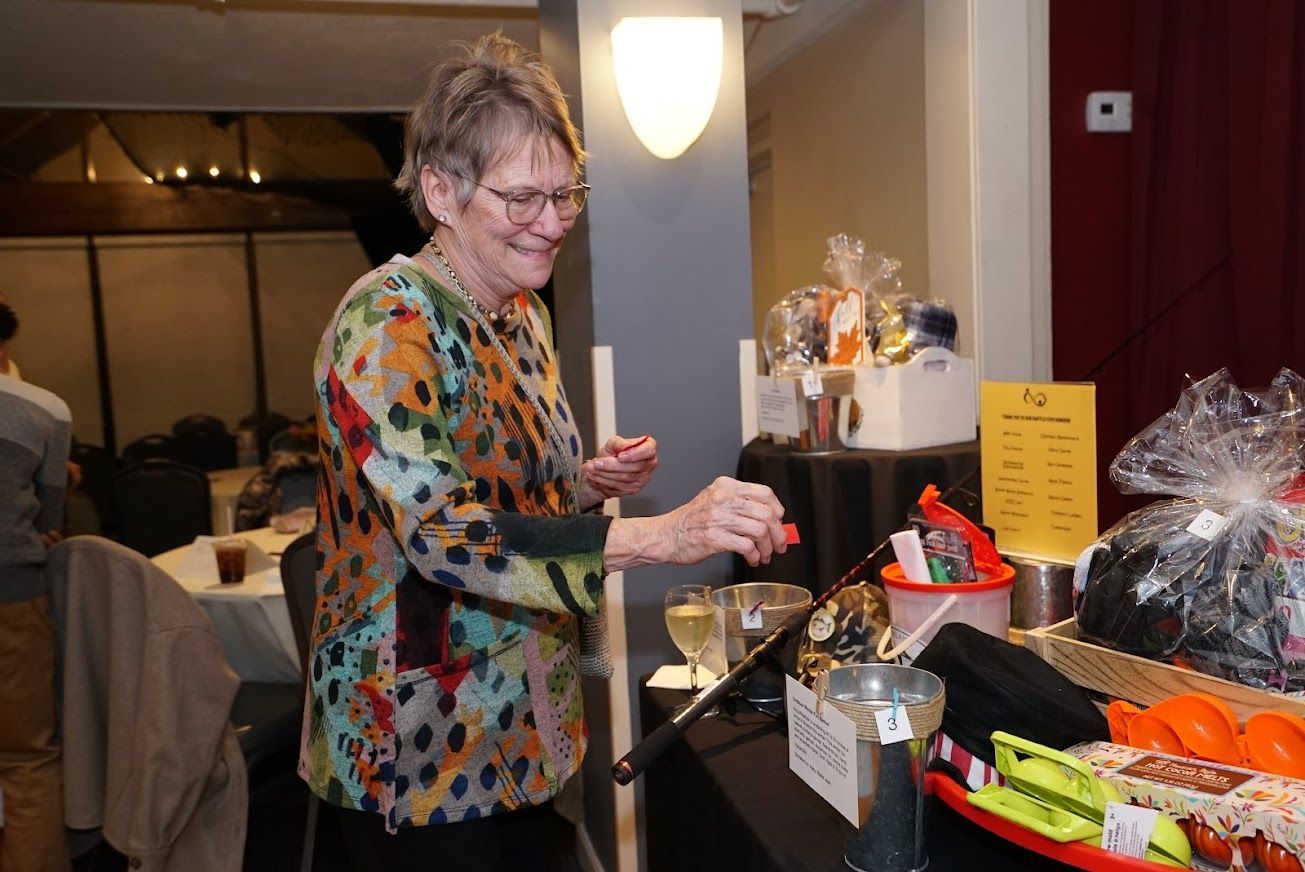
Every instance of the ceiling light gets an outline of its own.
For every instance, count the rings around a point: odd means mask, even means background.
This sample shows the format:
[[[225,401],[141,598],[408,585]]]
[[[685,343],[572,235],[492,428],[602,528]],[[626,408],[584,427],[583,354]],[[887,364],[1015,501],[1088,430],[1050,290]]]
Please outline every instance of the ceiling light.
[[[258,171],[252,169],[249,173],[249,177],[251,181],[255,184],[259,184],[261,181],[261,176]]]
[[[687,18],[683,17],[622,18],[611,31],[614,70],[620,99],[633,130],[647,149],[658,158],[670,159],[679,156],[700,136],[710,119],[719,91],[723,66],[723,19],[715,17]]]
[[[217,178],[219,175],[219,168],[216,166],[211,166],[208,170],[210,177]]]
[[[183,180],[187,178],[188,174],[186,167],[182,166],[178,166],[175,173],[178,178]]]

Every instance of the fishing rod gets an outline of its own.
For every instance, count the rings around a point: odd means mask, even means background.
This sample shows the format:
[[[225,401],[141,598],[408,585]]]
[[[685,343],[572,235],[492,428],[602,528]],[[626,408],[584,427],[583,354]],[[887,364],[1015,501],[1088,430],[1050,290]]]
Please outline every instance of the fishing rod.
[[[629,785],[669,747],[671,743],[716,704],[738,688],[740,683],[763,665],[769,656],[783,648],[791,638],[800,634],[812,615],[840,591],[864,575],[878,556],[889,546],[891,539],[885,539],[834,584],[802,611],[795,612],[714,684],[705,689],[682,711],[661,725],[614,764],[611,771],[614,779],[620,785]],[[959,491],[981,471],[977,467],[938,497],[942,503]]]

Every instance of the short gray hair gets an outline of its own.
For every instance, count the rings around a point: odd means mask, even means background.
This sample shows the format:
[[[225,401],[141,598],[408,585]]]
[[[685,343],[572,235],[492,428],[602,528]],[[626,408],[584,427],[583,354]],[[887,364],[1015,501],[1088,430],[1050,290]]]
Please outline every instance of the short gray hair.
[[[405,123],[404,162],[394,186],[407,197],[411,210],[423,228],[431,232],[436,224],[426,205],[419,181],[425,164],[451,173],[460,204],[465,206],[475,192],[474,181],[524,137],[532,134],[557,141],[572,160],[578,180],[585,159],[579,133],[571,120],[565,98],[549,65],[538,55],[498,32],[480,38],[475,44],[459,43],[457,55],[435,67],[426,91],[413,107]]]

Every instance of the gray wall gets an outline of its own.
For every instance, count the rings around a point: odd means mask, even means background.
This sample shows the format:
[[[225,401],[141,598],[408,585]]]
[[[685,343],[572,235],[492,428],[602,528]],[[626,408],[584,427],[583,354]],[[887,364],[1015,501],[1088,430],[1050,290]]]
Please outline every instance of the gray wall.
[[[589,363],[590,345],[613,347],[618,431],[624,435],[655,434],[663,462],[645,493],[621,504],[624,516],[660,514],[682,504],[719,475],[734,473],[740,446],[738,341],[752,336],[750,258],[742,36],[739,0],[644,0],[543,0],[540,8],[541,48],[557,68],[575,110],[582,115],[592,191],[584,223],[576,229],[554,277],[559,307],[558,335],[569,393],[579,415],[580,393],[592,383]],[[638,141],[624,116],[611,71],[610,29],[621,17],[637,15],[719,16],[724,20],[725,66],[718,102],[704,135],[682,156],[669,162],[652,156]],[[636,707],[638,677],[680,657],[668,639],[662,617],[662,598],[669,585],[690,583],[729,584],[731,560],[723,556],[694,567],[648,567],[624,573],[631,696]],[[610,761],[629,750],[618,736],[614,754],[604,748],[606,713],[592,694],[586,701],[595,740],[585,782],[591,834],[608,869],[615,869],[604,815],[610,815]],[[592,417],[583,420],[592,446]]]

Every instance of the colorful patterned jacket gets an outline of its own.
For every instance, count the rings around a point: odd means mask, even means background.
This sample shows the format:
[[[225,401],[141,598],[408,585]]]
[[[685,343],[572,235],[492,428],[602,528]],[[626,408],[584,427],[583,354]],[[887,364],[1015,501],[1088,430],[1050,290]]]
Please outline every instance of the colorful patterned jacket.
[[[382,813],[390,828],[472,819],[547,801],[578,768],[588,739],[580,699],[577,615],[597,615],[602,589],[602,555],[610,518],[578,513],[575,492],[582,447],[558,375],[547,313],[533,292],[517,296],[518,317],[496,332],[529,385],[521,385],[462,299],[401,256],[360,279],[342,301],[324,335],[315,366],[323,475],[319,478],[318,586],[300,772],[315,793],[334,805]]]

